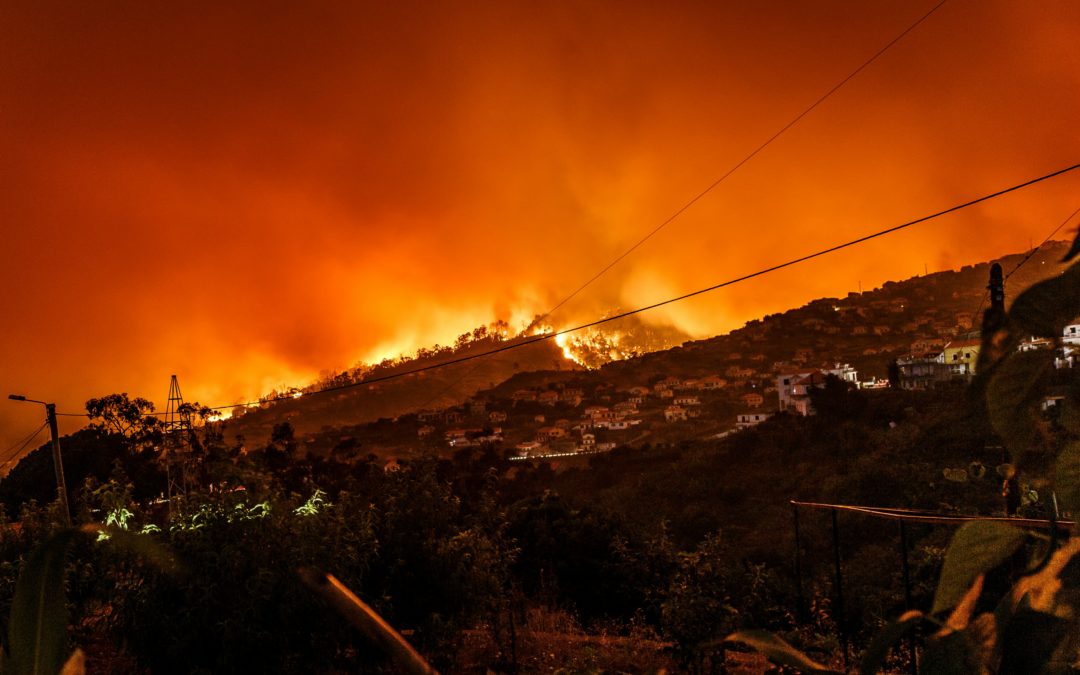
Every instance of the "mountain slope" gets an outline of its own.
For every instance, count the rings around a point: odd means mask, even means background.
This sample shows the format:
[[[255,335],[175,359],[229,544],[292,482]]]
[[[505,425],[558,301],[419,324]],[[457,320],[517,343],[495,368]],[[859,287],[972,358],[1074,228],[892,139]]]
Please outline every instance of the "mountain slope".
[[[411,412],[459,405],[475,395],[490,400],[509,398],[516,389],[574,382],[574,386],[620,388],[650,384],[666,376],[686,378],[718,375],[726,379],[733,400],[746,391],[768,392],[778,373],[847,362],[858,370],[860,379],[885,378],[889,361],[923,345],[941,344],[979,327],[991,262],[999,262],[1007,275],[1030,256],[1007,281],[1007,303],[1029,286],[1064,269],[1060,262],[1069,244],[1052,241],[1036,252],[1008,255],[994,261],[883,284],[880,288],[839,298],[821,298],[801,307],[755,320],[730,333],[607,364],[588,372],[567,357],[553,339],[462,363],[373,384],[280,401],[250,410],[226,423],[226,436],[243,435],[251,445],[265,441],[274,425],[288,420],[299,435],[309,435],[327,428],[353,427],[382,418],[392,418]],[[513,343],[489,338],[422,358],[406,360],[368,372],[365,377],[380,377],[431,366]]]

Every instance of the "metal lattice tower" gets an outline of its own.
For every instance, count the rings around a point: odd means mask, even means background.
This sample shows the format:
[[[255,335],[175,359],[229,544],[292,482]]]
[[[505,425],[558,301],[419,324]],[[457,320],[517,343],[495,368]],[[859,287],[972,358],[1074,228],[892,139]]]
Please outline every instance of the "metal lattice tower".
[[[171,375],[168,400],[163,423],[163,441],[162,458],[165,464],[167,479],[167,494],[170,516],[174,510],[174,498],[186,494],[186,463],[188,452],[188,433],[190,429],[190,418],[182,409],[184,403],[176,375]]]

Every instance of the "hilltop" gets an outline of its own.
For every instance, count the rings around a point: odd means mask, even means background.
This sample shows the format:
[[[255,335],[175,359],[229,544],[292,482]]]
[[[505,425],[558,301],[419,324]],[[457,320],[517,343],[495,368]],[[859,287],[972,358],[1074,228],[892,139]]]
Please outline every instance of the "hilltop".
[[[605,378],[617,385],[666,375],[689,376],[740,369],[745,374],[734,379],[752,381],[772,374],[849,362],[864,380],[886,378],[889,361],[931,343],[944,343],[977,329],[984,309],[990,266],[999,262],[1007,275],[1017,269],[1006,283],[1007,305],[1033,283],[1060,273],[1065,267],[1060,261],[1069,248],[1068,242],[1049,242],[1033,254],[1029,252],[1011,254],[995,260],[883,284],[881,287],[840,298],[822,298],[786,312],[768,315],[726,335],[690,342],[664,351],[647,354],[638,359],[612,363],[603,368]],[[1016,269],[1029,254],[1031,259]]]
[[[441,364],[528,341],[528,335],[508,339],[479,329],[467,339],[459,338],[457,346],[420,351],[416,357],[384,362],[375,367],[343,372],[305,389],[287,393],[295,396],[272,396],[259,406],[242,410],[224,423],[229,438],[240,436],[257,444],[268,439],[274,425],[289,421],[298,436],[307,436],[326,429],[346,427],[386,419],[427,408],[444,408],[459,404],[481,389],[494,386],[520,372],[545,371],[578,371],[583,368],[565,356],[560,348],[551,340],[544,340],[491,355],[441,367]],[[364,380],[392,378],[361,386],[353,386]],[[336,390],[313,396],[302,395],[326,388]]]
[[[642,426],[610,438],[621,443],[648,436],[651,442],[714,434],[733,427],[736,413],[747,409],[746,396],[762,395],[764,411],[775,406],[777,374],[850,363],[863,381],[886,379],[888,364],[897,357],[936,347],[978,328],[991,264],[998,261],[1009,276],[1006,290],[1009,301],[1035,282],[1060,272],[1067,242],[1050,242],[1035,252],[1008,255],[997,260],[887,283],[880,287],[840,298],[820,298],[798,308],[753,320],[730,333],[607,363],[587,371],[550,339],[442,368],[437,365],[529,339],[523,336],[507,339],[481,329],[460,337],[455,347],[423,350],[415,358],[386,362],[372,369],[337,376],[306,391],[433,368],[375,384],[345,388],[324,394],[280,400],[252,409],[225,423],[228,437],[242,436],[252,448],[266,441],[274,425],[286,422],[312,447],[326,451],[342,442],[365,438],[367,447],[389,455],[407,455],[422,448],[446,448],[444,434],[462,426],[478,431],[495,423],[508,428],[507,442],[526,440],[547,423],[579,419],[584,406],[618,403],[632,387],[652,388],[667,377],[702,389],[701,379],[709,378],[713,386],[700,393],[694,430],[664,426],[662,399],[641,416]],[[588,344],[577,343],[573,356],[582,362],[603,362],[603,354],[583,354]],[[553,391],[555,411],[522,393],[531,391],[533,396]],[[622,343],[629,354],[633,349],[625,338]],[[593,342],[606,348],[611,340]],[[569,390],[580,395],[556,395]]]

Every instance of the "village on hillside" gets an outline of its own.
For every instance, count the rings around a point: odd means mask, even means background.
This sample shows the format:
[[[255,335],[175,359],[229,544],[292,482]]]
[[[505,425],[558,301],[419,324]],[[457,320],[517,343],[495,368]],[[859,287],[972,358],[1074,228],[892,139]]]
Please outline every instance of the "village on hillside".
[[[921,340],[911,345],[911,355],[897,359],[898,376],[895,382],[879,379],[859,380],[855,369],[846,364],[783,371],[785,363],[773,363],[769,374],[735,365],[720,374],[694,378],[667,376],[657,381],[619,389],[603,384],[591,390],[558,384],[546,389],[519,389],[505,399],[473,399],[465,406],[439,411],[424,411],[415,416],[419,439],[437,439],[454,449],[491,443],[513,448],[510,459],[545,459],[608,451],[620,445],[631,445],[653,435],[666,439],[669,426],[693,420],[697,428],[720,429],[711,435],[718,437],[761,423],[778,412],[801,415],[814,415],[810,390],[825,387],[830,377],[862,390],[899,386],[904,389],[922,389],[957,381],[967,381],[975,374],[980,344],[976,331],[948,341]],[[1080,344],[1080,324],[1067,326],[1054,363],[1059,368],[1073,366]],[[1029,339],[1021,342],[1020,350],[1052,349],[1051,340]],[[1055,403],[1052,396],[1045,405]]]
[[[297,438],[310,454],[375,455],[387,466],[425,454],[446,456],[467,448],[493,449],[512,461],[551,460],[587,456],[621,447],[671,444],[694,439],[717,439],[761,423],[777,414],[814,415],[811,392],[835,379],[845,387],[871,391],[889,388],[920,390],[968,381],[977,371],[981,339],[979,332],[991,262],[912,278],[842,298],[821,298],[798,308],[752,320],[730,333],[588,368],[567,359],[563,364],[539,351],[533,360],[548,370],[518,369],[517,357],[500,355],[512,368],[508,379],[477,387],[454,403],[408,406],[407,387],[434,388],[423,372],[370,387],[370,391],[346,389],[322,400],[322,416],[333,415],[335,402],[350,403],[359,393],[352,410],[363,410],[362,399],[402,400],[399,411],[334,427],[305,428],[305,397],[276,404],[255,411],[276,422],[297,425]],[[1009,283],[1013,297],[1035,281],[1055,272],[1063,244],[1054,242],[1035,252],[1004,257],[1000,263],[1017,273]],[[1056,366],[1072,368],[1080,339],[1080,323],[1067,326],[1060,340],[1030,339],[1020,342],[1020,350],[1057,348]],[[451,392],[482,371],[462,366],[461,375],[448,374],[436,391]],[[492,333],[479,330],[459,341],[458,349],[484,348]]]

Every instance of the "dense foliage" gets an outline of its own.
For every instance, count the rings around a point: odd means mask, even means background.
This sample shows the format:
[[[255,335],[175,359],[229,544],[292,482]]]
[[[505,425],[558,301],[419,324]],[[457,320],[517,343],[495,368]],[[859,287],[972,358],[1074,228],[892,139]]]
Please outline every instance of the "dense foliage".
[[[729,632],[780,661],[811,670],[839,662],[841,626],[872,671],[886,660],[891,645],[921,622],[936,625],[924,642],[930,671],[1052,672],[1076,654],[1071,621],[1076,583],[1067,573],[1076,547],[1001,525],[951,530],[929,524],[908,529],[912,599],[927,613],[904,613],[897,530],[872,519],[845,516],[839,552],[844,564],[846,604],[836,605],[829,519],[807,515],[802,521],[801,580],[792,575],[792,499],[925,509],[956,514],[1002,515],[1008,507],[1001,494],[1003,477],[1017,490],[1020,515],[1041,517],[1051,512],[1051,486],[1067,511],[1078,510],[1079,389],[1074,376],[1050,369],[1046,355],[1015,352],[1013,343],[1023,332],[1055,336],[1074,307],[1075,265],[1050,292],[1036,285],[1006,316],[990,317],[982,379],[973,388],[947,387],[928,392],[856,391],[835,380],[813,394],[816,417],[778,415],[759,426],[725,438],[617,450],[573,468],[511,463],[493,446],[465,448],[452,457],[388,462],[343,445],[325,456],[305,456],[288,422],[276,425],[263,448],[226,443],[218,427],[197,425],[202,409],[193,405],[184,452],[168,469],[185,489],[167,501],[161,429],[142,404],[119,393],[87,403],[95,424],[63,440],[76,520],[108,524],[115,536],[60,533],[46,446],[29,455],[0,484],[0,616],[5,618],[4,651],[20,664],[21,628],[15,585],[45,552],[66,566],[68,648],[81,647],[94,669],[116,672],[282,672],[395,671],[395,666],[299,581],[298,568],[326,570],[358,594],[443,672],[587,670],[711,669],[723,660]],[[1061,408],[1043,411],[1038,404],[1051,386],[1068,391]],[[768,628],[806,648],[808,657],[773,635],[747,630]],[[122,530],[153,548],[122,545]],[[1024,639],[1035,630],[1045,643]]]

